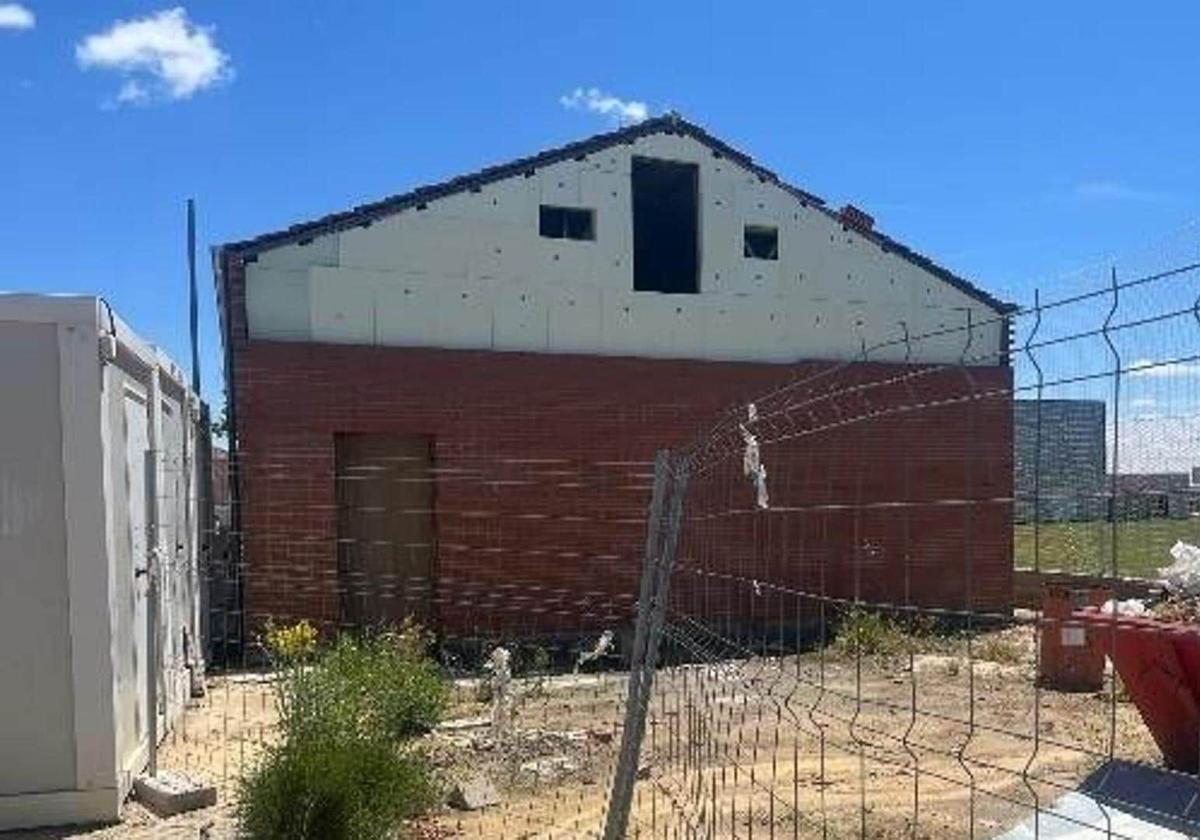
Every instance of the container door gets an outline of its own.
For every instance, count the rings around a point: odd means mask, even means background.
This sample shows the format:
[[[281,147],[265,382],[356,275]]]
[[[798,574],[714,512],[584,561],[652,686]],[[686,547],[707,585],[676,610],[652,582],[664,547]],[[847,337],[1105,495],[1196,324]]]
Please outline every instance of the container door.
[[[146,575],[136,573],[146,567],[148,546],[147,529],[147,501],[145,474],[145,460],[148,447],[148,424],[147,407],[144,396],[132,390],[126,390],[124,404],[125,458],[123,479],[127,494],[127,535],[128,555],[121,558],[117,574],[130,576],[130,583],[120,589],[127,602],[119,607],[120,639],[127,641],[119,652],[122,661],[118,663],[119,701],[128,723],[123,728],[127,742],[123,746],[123,757],[127,761],[148,736],[146,676],[147,639],[146,616],[148,581]]]

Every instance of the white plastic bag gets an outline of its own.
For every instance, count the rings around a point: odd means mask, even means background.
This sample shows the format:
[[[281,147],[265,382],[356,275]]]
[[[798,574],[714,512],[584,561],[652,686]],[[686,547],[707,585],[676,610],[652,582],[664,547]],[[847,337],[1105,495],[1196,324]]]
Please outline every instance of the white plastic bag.
[[[607,653],[612,646],[615,639],[615,636],[612,630],[604,630],[593,649],[587,651],[583,651],[578,655],[576,664],[574,668],[574,673],[578,673],[580,668],[585,664],[599,658]]]
[[[1169,566],[1158,570],[1159,575],[1168,591],[1175,596],[1193,596],[1200,595],[1200,547],[1179,541],[1170,550],[1170,554],[1174,562]]]
[[[1132,616],[1141,616],[1146,615],[1148,611],[1144,601],[1140,599],[1133,598],[1119,601],[1109,600],[1103,605],[1102,610],[1105,614],[1111,614],[1115,612],[1117,615]]]
[[[739,424],[745,447],[743,455],[743,470],[746,477],[751,478],[755,486],[757,507],[761,509],[767,509],[769,505],[769,500],[766,482],[767,473],[765,465],[761,462],[759,446],[755,436],[750,432],[745,424]],[[748,422],[754,422],[757,418],[757,408],[752,402],[748,407]]]

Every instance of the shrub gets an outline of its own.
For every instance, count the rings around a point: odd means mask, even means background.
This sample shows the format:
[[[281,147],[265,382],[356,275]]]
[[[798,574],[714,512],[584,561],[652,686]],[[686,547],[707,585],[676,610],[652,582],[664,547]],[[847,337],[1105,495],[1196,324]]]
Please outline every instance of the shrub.
[[[410,617],[406,617],[397,630],[382,634],[393,640],[402,659],[415,661],[430,659],[435,639],[433,635],[427,631],[418,623]]]
[[[319,737],[348,738],[397,742],[429,730],[438,722],[449,697],[449,687],[435,663],[421,655],[414,654],[412,647],[395,634],[387,633],[356,640],[348,636],[341,637],[310,666],[292,671],[280,684],[281,727],[287,740]]]
[[[973,648],[974,657],[979,660],[995,662],[1008,665],[1014,665],[1021,664],[1029,658],[1025,651],[1013,638],[997,634],[982,637],[977,640]]]
[[[433,804],[436,794],[430,771],[418,754],[398,751],[394,746],[379,742],[336,741],[324,739],[296,744],[287,744],[269,751],[257,771],[241,783],[238,817],[243,836],[259,840],[375,840],[388,836],[399,821],[413,816]]]
[[[267,751],[260,766],[241,784],[239,819],[243,836],[257,840],[325,838],[332,840],[373,840],[390,836],[399,820],[415,815],[433,803],[436,786],[430,765],[405,743],[436,724],[449,698],[449,686],[427,654],[428,640],[415,625],[405,625],[399,632],[375,634],[359,639],[344,635],[322,651],[307,645],[305,632],[294,628],[268,629],[265,646],[280,667],[276,686],[281,742]]]
[[[906,640],[904,627],[883,614],[858,608],[851,608],[840,622],[833,645],[835,652],[841,656],[870,655],[894,655],[906,650]]]
[[[312,656],[316,649],[318,638],[317,630],[305,619],[295,624],[281,627],[268,622],[265,627],[265,638],[261,642],[273,660],[280,663],[292,663],[304,660]]]

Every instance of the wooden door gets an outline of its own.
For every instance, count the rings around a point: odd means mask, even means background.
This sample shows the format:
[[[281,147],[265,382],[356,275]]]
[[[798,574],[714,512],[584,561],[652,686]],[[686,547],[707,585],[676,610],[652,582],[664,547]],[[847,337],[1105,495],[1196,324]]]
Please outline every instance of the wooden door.
[[[434,482],[430,439],[373,434],[347,434],[335,438],[338,578],[342,624],[354,628],[397,626],[409,615],[427,626],[431,620],[434,549],[433,524]]]

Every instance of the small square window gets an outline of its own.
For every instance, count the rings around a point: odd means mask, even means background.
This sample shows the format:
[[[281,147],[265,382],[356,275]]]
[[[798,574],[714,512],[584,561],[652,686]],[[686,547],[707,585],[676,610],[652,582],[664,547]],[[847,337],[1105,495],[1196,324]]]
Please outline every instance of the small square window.
[[[555,239],[594,240],[594,210],[586,208],[571,208],[545,205],[541,205],[539,216],[539,232],[542,237]]]
[[[774,227],[751,225],[746,225],[744,229],[744,257],[749,258],[768,260],[778,260],[779,256],[778,241],[778,229]]]

